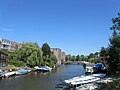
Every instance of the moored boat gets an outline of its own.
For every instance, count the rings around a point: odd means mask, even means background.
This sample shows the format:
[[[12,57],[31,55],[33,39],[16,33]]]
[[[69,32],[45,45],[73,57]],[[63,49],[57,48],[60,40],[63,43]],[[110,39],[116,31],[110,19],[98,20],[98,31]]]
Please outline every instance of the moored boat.
[[[94,70],[92,66],[87,66],[86,69],[86,74],[90,74],[94,73]]]
[[[51,71],[53,69],[51,67],[47,66],[38,66],[40,67],[37,66],[33,68],[37,69],[35,70],[44,71]]]
[[[24,68],[21,68],[16,71],[16,75],[21,75],[29,73],[31,70],[28,70]]]
[[[98,85],[94,83],[89,83],[91,84],[85,84],[75,88],[77,89],[75,90],[93,90],[98,89],[99,86]]]
[[[65,80],[65,84],[66,83],[73,87],[77,87],[82,85],[90,83],[95,82],[99,80],[100,80],[100,78],[92,76],[88,75],[90,76],[78,77],[76,77],[71,79]]]
[[[9,71],[5,73],[4,74],[5,79],[6,78],[12,76],[14,76],[16,73],[16,71]]]

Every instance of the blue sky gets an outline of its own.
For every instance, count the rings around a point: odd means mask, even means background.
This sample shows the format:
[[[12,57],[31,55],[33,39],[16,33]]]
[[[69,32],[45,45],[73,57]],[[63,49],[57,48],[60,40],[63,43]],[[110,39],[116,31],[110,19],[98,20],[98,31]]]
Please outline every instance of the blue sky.
[[[112,18],[117,16],[117,14],[120,9],[120,0],[0,0],[0,37],[18,42],[29,42],[29,41],[33,42],[37,42],[40,46],[41,47],[43,43],[47,42],[50,46],[50,47],[54,47],[59,48],[63,51],[64,51],[68,54],[73,54],[77,55],[78,54],[82,54],[86,55],[90,53],[93,53],[100,50],[101,47],[103,46],[107,47],[109,42],[108,40],[112,33],[110,29],[109,29],[112,24],[111,18],[112,20]]]

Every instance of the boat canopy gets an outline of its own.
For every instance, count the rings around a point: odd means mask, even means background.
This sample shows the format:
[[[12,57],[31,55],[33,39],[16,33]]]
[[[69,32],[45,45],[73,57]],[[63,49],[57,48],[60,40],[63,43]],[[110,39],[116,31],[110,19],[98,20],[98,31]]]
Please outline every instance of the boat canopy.
[[[28,71],[26,69],[22,68],[21,68],[17,71],[21,73],[26,73]]]
[[[40,69],[44,70],[48,70],[49,72],[49,68],[48,68],[44,66],[39,66]]]
[[[98,70],[100,68],[104,68],[105,67],[103,63],[97,63],[93,65],[95,66],[93,67],[96,67]]]

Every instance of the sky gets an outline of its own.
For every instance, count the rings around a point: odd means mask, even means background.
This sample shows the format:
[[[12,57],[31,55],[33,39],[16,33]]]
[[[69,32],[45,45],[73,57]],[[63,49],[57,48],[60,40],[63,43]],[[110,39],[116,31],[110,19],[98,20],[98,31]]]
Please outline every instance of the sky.
[[[59,48],[67,54],[78,55],[87,55],[91,53],[96,53],[94,52],[100,51],[101,47],[107,47],[109,42],[109,37],[111,36],[112,32],[110,29],[111,25],[112,27],[112,23],[111,19],[118,16],[117,15],[117,14],[120,10],[120,0],[0,0],[0,38],[4,38],[10,40],[18,42],[36,42],[38,43],[40,47],[46,42],[50,45],[51,48]]]

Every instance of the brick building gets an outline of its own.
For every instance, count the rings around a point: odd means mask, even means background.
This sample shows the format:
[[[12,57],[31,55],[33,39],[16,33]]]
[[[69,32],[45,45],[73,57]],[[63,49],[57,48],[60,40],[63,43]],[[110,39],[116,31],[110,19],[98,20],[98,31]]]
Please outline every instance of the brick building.
[[[51,52],[56,56],[57,60],[57,64],[60,65],[61,65],[61,62],[62,64],[65,60],[65,52],[61,52],[61,49],[57,48],[51,48]]]

